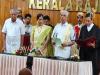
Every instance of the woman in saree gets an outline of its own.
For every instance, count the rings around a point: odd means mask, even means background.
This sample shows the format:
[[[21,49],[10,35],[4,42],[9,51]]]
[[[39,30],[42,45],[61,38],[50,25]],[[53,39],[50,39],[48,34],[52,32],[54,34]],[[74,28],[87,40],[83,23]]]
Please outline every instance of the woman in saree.
[[[50,38],[50,33],[52,29],[50,26],[44,25],[43,20],[43,14],[37,14],[37,25],[33,26],[32,29],[31,38],[31,42],[32,48],[35,48],[37,52],[39,51],[43,56],[47,56],[47,53],[48,49],[47,51],[48,46],[47,48],[48,44],[48,42]]]
[[[47,56],[51,56],[50,57],[54,56],[54,52],[52,42],[51,36],[49,40],[47,51],[48,49],[47,53]],[[44,20],[44,24],[51,27],[52,29],[51,28],[50,37],[52,33],[53,32],[54,26],[50,24],[50,17],[47,15],[46,14],[43,18]]]

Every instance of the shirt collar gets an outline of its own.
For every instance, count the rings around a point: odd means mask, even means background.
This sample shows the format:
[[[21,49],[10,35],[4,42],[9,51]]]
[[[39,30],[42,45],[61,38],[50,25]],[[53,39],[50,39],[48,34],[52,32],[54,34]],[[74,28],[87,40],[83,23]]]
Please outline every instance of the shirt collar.
[[[30,23],[29,25],[25,24],[25,27],[30,27]]]
[[[63,25],[61,22],[61,26],[65,26],[69,23],[67,22],[66,21]]]
[[[78,24],[77,23],[78,27],[83,28],[81,27],[85,24],[81,23],[83,24],[78,25],[80,24]]]
[[[87,25],[87,30],[90,31],[94,25],[93,23],[91,24],[88,26]]]
[[[92,28],[94,24],[93,23],[88,26],[86,26]]]
[[[17,23],[17,20],[17,18],[15,22],[12,22],[11,18],[10,17],[10,22],[13,23]]]

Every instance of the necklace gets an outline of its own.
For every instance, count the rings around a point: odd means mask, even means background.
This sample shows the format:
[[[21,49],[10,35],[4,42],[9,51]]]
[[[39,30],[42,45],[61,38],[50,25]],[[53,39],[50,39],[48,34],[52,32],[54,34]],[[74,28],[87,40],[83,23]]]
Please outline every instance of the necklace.
[[[43,27],[42,26],[38,26],[37,30],[39,34],[40,33],[41,33]]]

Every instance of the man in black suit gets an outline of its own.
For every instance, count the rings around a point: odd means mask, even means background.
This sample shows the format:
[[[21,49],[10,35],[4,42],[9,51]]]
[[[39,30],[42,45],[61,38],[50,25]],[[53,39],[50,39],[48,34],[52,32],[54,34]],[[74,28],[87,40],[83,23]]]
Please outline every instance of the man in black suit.
[[[86,45],[89,47],[80,46],[80,50],[79,55],[80,55],[80,59],[86,61],[92,61],[93,67],[93,75],[98,75],[99,71],[100,71],[99,68],[100,66],[98,66],[100,63],[99,64],[100,56],[100,30],[93,22],[93,14],[91,13],[87,13],[85,17],[85,24],[82,28],[81,30],[79,39],[84,40],[91,37],[95,37],[96,41],[92,43],[91,42]]]

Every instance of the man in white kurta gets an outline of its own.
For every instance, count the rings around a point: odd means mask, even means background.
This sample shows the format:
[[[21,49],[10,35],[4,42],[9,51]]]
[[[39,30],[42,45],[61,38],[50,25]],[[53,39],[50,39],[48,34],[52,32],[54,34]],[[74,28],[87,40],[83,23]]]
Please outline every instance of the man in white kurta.
[[[61,23],[57,24],[54,29],[52,35],[52,40],[54,47],[55,52],[54,50],[54,56],[56,56],[66,58],[70,58],[71,45],[73,45],[74,41],[73,42],[74,38],[74,30],[72,26],[73,25],[68,24],[67,19],[66,21],[66,16],[68,16],[68,12],[64,10],[62,10],[61,13]],[[57,41],[54,40],[55,37],[61,40],[61,45],[57,45]]]
[[[17,19],[17,10],[13,9],[11,9],[10,14],[11,14],[11,18],[7,19],[5,22],[2,30],[4,38],[4,44],[3,48],[4,46],[4,51],[7,53],[15,53],[15,51],[19,49],[21,45],[21,40],[22,42],[21,38],[22,40],[22,35],[24,35],[25,31],[24,32],[24,27],[23,22],[19,19]]]

